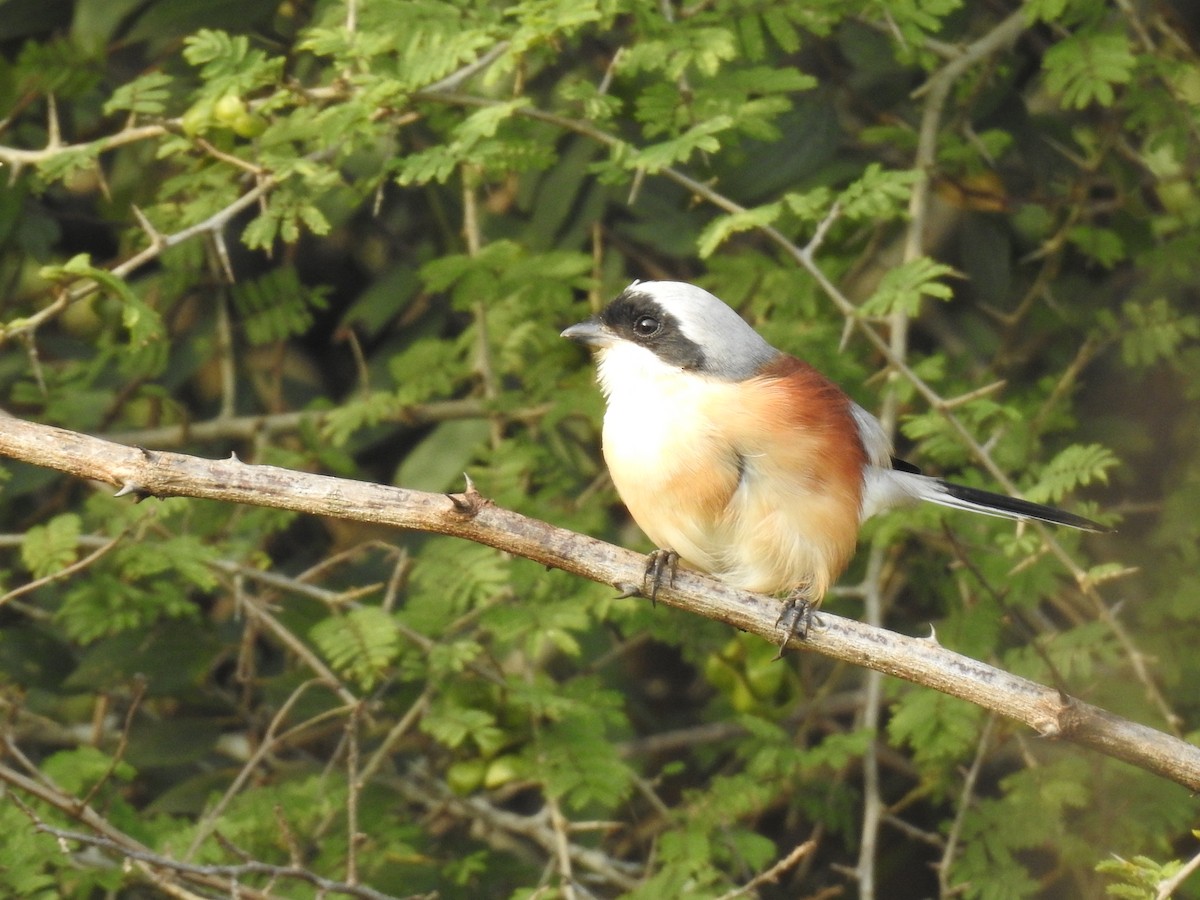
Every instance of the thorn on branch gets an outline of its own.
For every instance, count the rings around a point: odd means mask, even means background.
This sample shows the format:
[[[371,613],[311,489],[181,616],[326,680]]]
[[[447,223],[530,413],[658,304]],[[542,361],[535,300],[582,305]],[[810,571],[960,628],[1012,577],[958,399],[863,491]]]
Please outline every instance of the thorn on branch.
[[[1052,722],[1047,722],[1037,728],[1038,736],[1047,739],[1054,739],[1062,736],[1062,728],[1058,723]]]
[[[57,150],[62,147],[60,119],[58,115],[56,99],[54,93],[48,93],[46,97],[47,103],[47,126],[48,132],[46,149],[50,151]]]
[[[160,252],[167,247],[167,241],[165,236],[155,228],[153,224],[146,216],[142,210],[136,204],[131,206],[132,211],[139,225],[149,238],[151,247]]]
[[[464,473],[466,484],[466,489],[463,493],[445,495],[451,502],[455,511],[468,518],[473,518],[484,508],[493,503],[479,492],[470,476]]]
[[[800,250],[801,257],[808,263],[812,264],[817,253],[834,223],[841,217],[841,201],[835,201],[830,207],[825,217],[818,223],[808,244]]]
[[[114,497],[132,496],[135,503],[139,503],[148,498],[154,496],[151,492],[141,485],[135,482],[129,481],[125,481],[119,489],[114,493]]]

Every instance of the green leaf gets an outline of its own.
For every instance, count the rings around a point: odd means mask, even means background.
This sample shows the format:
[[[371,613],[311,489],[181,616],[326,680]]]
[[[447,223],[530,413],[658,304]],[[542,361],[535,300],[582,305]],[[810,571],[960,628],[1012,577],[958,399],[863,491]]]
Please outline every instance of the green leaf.
[[[118,548],[114,556],[124,578],[138,580],[152,577],[167,572],[174,572],[199,589],[209,591],[217,587],[217,579],[213,565],[219,558],[219,554],[214,548],[207,546],[199,536],[184,533],[173,535],[160,541],[153,541],[146,539],[126,542]]]
[[[1097,444],[1084,445],[1073,445],[1063,450],[1040,471],[1038,482],[1025,491],[1025,496],[1035,502],[1057,502],[1077,488],[1095,482],[1107,483],[1107,470],[1118,465],[1119,461],[1107,447]]]
[[[478,418],[444,422],[439,424],[406,455],[393,477],[393,484],[411,489],[429,491],[445,491],[456,485],[461,486],[464,473],[476,455],[486,444],[492,428],[487,419]]]
[[[1111,229],[1099,228],[1091,226],[1080,225],[1072,228],[1068,234],[1068,238],[1074,246],[1106,268],[1111,268],[1128,256],[1124,243],[1119,235]]]
[[[933,775],[945,772],[970,753],[979,736],[981,725],[982,712],[979,708],[960,700],[933,691],[923,690],[905,690],[902,696],[893,706],[888,722],[888,733],[893,742],[910,746],[918,766]]]
[[[1200,335],[1200,316],[1193,313],[1180,313],[1163,296],[1146,303],[1130,302],[1123,305],[1124,322],[1112,322],[1112,328],[1120,337],[1123,358],[1127,365],[1140,368],[1147,367],[1165,360],[1174,360],[1182,344]]]
[[[43,765],[44,774],[53,780],[57,787],[69,795],[83,793],[111,773],[111,777],[124,781],[132,779],[137,772],[128,762],[116,760],[96,747],[84,746],[71,750],[60,751],[50,756]]]
[[[937,279],[959,275],[952,267],[932,260],[927,257],[920,257],[890,269],[884,274],[874,295],[863,304],[860,309],[863,315],[884,316],[898,311],[910,316],[918,314],[923,298],[950,300],[953,295],[951,288]]]
[[[580,809],[593,805],[605,810],[615,809],[624,801],[632,785],[633,773],[616,751],[616,747],[606,738],[603,718],[586,713],[586,709],[576,709],[574,713],[539,729],[536,742],[531,747],[527,764],[550,793],[564,801],[569,808]]]
[[[231,35],[225,31],[210,29],[201,29],[184,41],[183,57],[193,66],[201,67],[201,74],[209,80],[224,75],[236,75],[240,73],[243,63],[251,53],[249,39],[246,35]]]
[[[166,619],[190,618],[197,616],[198,608],[189,595],[179,584],[166,578],[152,578],[140,583],[133,583],[127,578],[97,567],[86,578],[72,583],[55,618],[73,640],[88,643],[103,637],[142,629]]]
[[[30,528],[20,543],[20,560],[35,578],[42,578],[60,571],[75,562],[78,557],[79,534],[83,527],[77,515],[72,512],[65,512],[42,525]]]
[[[906,211],[913,184],[917,176],[916,172],[887,170],[877,163],[871,163],[864,169],[862,174],[857,180],[842,191],[838,198],[840,215],[849,220],[866,220],[874,222],[896,218]]]
[[[697,240],[699,254],[703,259],[711,256],[728,238],[737,233],[772,225],[778,218],[783,208],[782,201],[715,218],[704,230]]]
[[[495,597],[505,591],[510,582],[511,562],[499,552],[487,547],[447,538],[427,543],[419,565],[413,571],[410,600],[401,614],[405,623],[426,633],[436,634],[453,618],[465,611]]]
[[[330,616],[313,626],[309,633],[310,638],[338,674],[351,680],[363,690],[368,691],[378,684],[387,669],[395,660],[399,650],[399,630],[395,619],[386,611],[377,607],[366,606],[341,615]]]
[[[1129,38],[1124,31],[1084,32],[1073,34],[1049,48],[1042,59],[1048,88],[1061,96],[1063,108],[1081,109],[1095,103],[1102,106],[1112,106],[1116,97],[1114,87],[1131,83],[1136,60],[1131,49]]]
[[[162,320],[156,311],[139,297],[123,279],[104,269],[93,266],[87,254],[79,254],[60,265],[42,267],[41,277],[58,281],[71,281],[81,279],[93,281],[108,294],[119,301],[121,309],[121,321],[128,333],[129,349],[134,354],[149,354],[141,358],[149,360],[149,368],[156,370],[165,363],[166,335]]]
[[[515,100],[488,105],[470,114],[455,128],[453,140],[421,152],[410,154],[398,162],[396,180],[401,185],[446,181],[459,165],[468,162],[480,163],[502,157],[508,152],[524,153],[525,144],[500,141],[496,137],[500,128],[529,103],[524,97]]]
[[[720,144],[715,135],[727,130],[734,124],[734,119],[726,114],[696,124],[678,137],[645,147],[630,153],[624,162],[627,168],[654,174],[665,168],[687,161],[696,151],[715,153],[720,149]]]
[[[44,525],[31,527],[24,535],[21,545],[21,560],[35,578],[42,578],[62,570],[75,562],[78,556],[78,543],[82,528],[81,518],[73,513],[66,513],[56,516]]]
[[[118,86],[103,107],[106,114],[123,111],[150,116],[162,115],[165,111],[167,101],[170,97],[170,88],[174,83],[174,77],[162,72],[149,72],[125,84]]]
[[[721,68],[723,63],[736,57],[737,41],[733,32],[723,27],[690,26],[678,28],[670,36],[670,40],[643,40],[627,50],[620,62],[620,71],[627,73],[661,71],[667,81],[676,82],[691,70],[710,76],[715,75]]]
[[[238,282],[232,289],[232,298],[245,334],[251,344],[258,345],[273,343],[305,332],[311,327],[315,311],[327,308],[326,289],[304,285],[294,267],[285,265],[273,269],[259,277]]]
[[[800,49],[801,43],[799,34],[789,17],[789,10],[785,7],[767,7],[762,14],[762,20],[771,36],[780,47],[787,53],[795,53]]]
[[[496,752],[503,746],[506,739],[504,731],[497,726],[494,714],[481,709],[465,707],[450,701],[434,703],[421,721],[421,729],[450,749],[461,748],[469,739],[478,750],[486,755]]]

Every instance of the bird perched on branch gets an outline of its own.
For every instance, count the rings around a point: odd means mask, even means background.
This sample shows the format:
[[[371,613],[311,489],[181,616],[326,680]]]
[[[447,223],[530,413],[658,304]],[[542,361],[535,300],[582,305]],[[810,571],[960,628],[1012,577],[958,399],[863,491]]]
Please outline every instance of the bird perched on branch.
[[[861,523],[878,512],[920,501],[1011,519],[1031,519],[1095,532],[1108,529],[1088,519],[1047,506],[940,480],[892,457],[891,441],[878,420],[810,365],[771,346],[732,309],[710,293],[689,283],[634,282],[599,314],[562,332],[562,336],[592,348],[598,357],[598,380],[607,402],[603,428],[603,454],[616,487],[634,520],[658,548],[646,569],[652,597],[662,578],[678,560],[743,590],[766,593],[789,592],[778,623],[784,630],[782,649],[793,634],[806,635],[813,610],[852,557]]]

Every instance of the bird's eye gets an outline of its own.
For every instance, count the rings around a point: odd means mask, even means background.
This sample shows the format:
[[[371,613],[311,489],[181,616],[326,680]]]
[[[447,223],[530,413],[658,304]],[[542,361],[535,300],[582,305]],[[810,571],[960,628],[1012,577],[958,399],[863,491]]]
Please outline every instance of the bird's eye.
[[[659,320],[651,316],[641,316],[634,322],[633,329],[638,336],[645,337],[650,337],[657,333],[661,328]]]

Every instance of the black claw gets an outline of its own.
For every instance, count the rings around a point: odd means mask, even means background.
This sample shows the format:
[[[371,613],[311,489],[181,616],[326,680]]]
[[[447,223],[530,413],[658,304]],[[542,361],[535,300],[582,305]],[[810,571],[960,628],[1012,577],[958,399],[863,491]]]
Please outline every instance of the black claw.
[[[658,549],[651,553],[648,557],[643,580],[643,588],[649,587],[649,595],[652,605],[656,605],[657,593],[663,582],[664,575],[668,576],[665,581],[668,587],[673,586],[678,566],[679,556],[674,550]]]
[[[792,636],[806,641],[815,618],[816,605],[803,595],[795,593],[787,598],[784,606],[776,622],[776,627],[782,629],[782,638],[775,659],[781,659]]]

